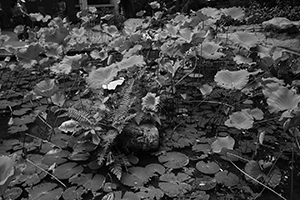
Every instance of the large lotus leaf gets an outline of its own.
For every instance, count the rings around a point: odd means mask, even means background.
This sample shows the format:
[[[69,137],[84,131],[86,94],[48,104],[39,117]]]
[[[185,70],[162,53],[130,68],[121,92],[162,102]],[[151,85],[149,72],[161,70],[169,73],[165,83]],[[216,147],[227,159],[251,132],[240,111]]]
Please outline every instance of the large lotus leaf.
[[[250,109],[249,113],[251,116],[257,120],[262,120],[264,116],[263,117],[264,114],[262,110],[258,108],[255,108],[251,110]]]
[[[158,188],[156,188],[152,186],[147,186],[149,187],[143,187],[139,188],[139,192],[136,193],[137,196],[141,199],[161,199],[164,195],[164,193]]]
[[[211,144],[211,148],[214,153],[219,153],[221,152],[223,148],[225,148],[233,150],[233,149],[235,142],[234,138],[231,137],[231,136],[228,136],[224,137],[217,137],[215,141]]]
[[[227,8],[221,9],[221,12],[225,13],[226,15],[231,17],[236,20],[242,20],[244,18],[245,14],[244,9],[240,7],[230,7],[232,8]]]
[[[85,191],[84,191],[83,187],[79,187],[73,186],[65,190],[63,194],[62,195],[64,199],[65,200],[81,200],[82,198],[82,193],[83,195]]]
[[[223,170],[225,171],[221,171],[216,174],[215,175],[215,179],[218,183],[223,184],[228,187],[232,187],[237,185],[239,182],[239,177],[232,173],[227,171],[228,170]]]
[[[89,75],[86,79],[86,81],[91,89],[100,89],[105,85],[109,84],[114,78],[117,74],[118,70],[117,69],[115,64],[108,66],[109,67],[100,68],[96,70],[91,71]]]
[[[205,41],[200,45],[198,46],[197,50],[197,54],[202,57],[206,59],[210,59],[214,60],[219,59],[224,56],[225,56],[225,54],[221,52],[218,52],[218,51],[222,46],[212,41]]]
[[[57,186],[57,184],[53,183],[44,183],[37,185],[30,189],[26,189],[28,192],[29,198],[27,199],[32,200],[48,200],[59,199],[61,196],[63,192],[63,189],[61,188],[56,188]]]
[[[68,29],[64,27],[59,27],[61,28],[57,28],[54,32],[51,32],[47,30],[45,33],[45,41],[47,42],[51,42],[60,44],[64,42],[65,38],[69,35],[69,31]]]
[[[252,128],[253,126],[254,121],[253,118],[247,111],[243,110],[241,111],[232,113],[229,117],[230,118],[226,120],[224,124],[229,127],[234,127],[238,129],[244,129],[246,130]]]
[[[90,191],[94,192],[102,188],[104,185],[106,179],[103,175],[99,174],[96,174],[93,178],[86,181],[83,185],[84,188],[88,191]]]
[[[121,178],[121,182],[125,185],[130,186],[142,186],[148,182],[150,178],[145,168],[139,167],[132,167],[128,169],[128,173],[123,173]]]
[[[226,70],[221,70],[217,72],[214,79],[217,84],[218,85],[226,89],[236,89],[240,90],[244,88],[244,86],[248,83],[249,73],[247,70],[232,71]]]
[[[213,174],[217,173],[220,169],[219,165],[217,163],[208,161],[206,164],[204,161],[198,161],[196,165],[196,169],[197,169],[201,172],[207,174]]]
[[[45,80],[40,82],[35,86],[33,91],[35,95],[46,97],[50,97],[59,89],[57,85],[56,84],[56,80],[54,79],[47,79]]]
[[[17,53],[17,57],[19,61],[26,63],[32,63],[30,62],[37,59],[39,55],[42,51],[43,50],[41,45],[37,43],[36,44],[32,43],[27,48],[19,49]]]
[[[78,54],[77,55],[71,56],[65,56],[61,62],[55,65],[50,68],[51,70],[52,71],[59,74],[68,74],[70,73],[72,69],[79,69],[80,65],[80,59],[82,59],[82,55]]]
[[[252,47],[256,46],[259,42],[259,38],[255,33],[251,33],[246,31],[239,31],[241,32],[236,32],[229,35],[230,40],[235,44],[237,44],[249,50]]]
[[[179,26],[174,26],[171,24],[166,24],[166,27],[165,28],[170,36],[173,37],[175,37],[176,36],[179,29]]]
[[[262,24],[262,26],[265,28],[269,26],[274,27],[280,29],[285,29],[295,26],[300,26],[300,21],[291,21],[288,19],[284,17],[275,17],[270,20],[266,21],[265,20]]]
[[[77,163],[69,162],[58,166],[54,171],[53,175],[57,177],[59,177],[59,179],[68,179],[74,175],[74,174],[81,173],[83,171],[83,167],[81,165],[77,165]]]
[[[126,69],[130,68],[134,66],[142,66],[146,64],[144,60],[144,57],[141,55],[134,55],[128,58],[123,58],[123,60],[121,62],[117,63],[116,64],[119,70]]]
[[[185,166],[189,163],[189,158],[185,154],[178,152],[167,152],[167,153],[162,155],[158,157],[159,162],[163,163],[164,166],[168,168],[171,168],[176,169],[181,168]]]
[[[267,101],[267,102],[269,106],[269,111],[272,113],[280,111],[288,110],[292,110],[297,107],[300,101],[300,95],[296,94],[292,91],[287,88],[283,87],[269,94]]]
[[[206,190],[210,190],[216,187],[217,184],[216,179],[209,176],[202,176],[204,177],[196,178],[191,184],[193,188],[193,189],[205,191]]]
[[[191,185],[188,184],[184,182],[190,179],[190,176],[186,174],[182,173],[178,173],[176,176],[174,173],[169,173],[161,176],[160,179],[159,186],[162,191],[164,191],[164,193],[170,197],[175,197],[179,195],[181,195],[191,190],[192,189]]]
[[[155,174],[159,174],[160,175],[164,174],[166,170],[165,167],[159,164],[155,163],[150,163],[152,164],[148,164],[145,168],[146,171],[150,178],[151,177],[155,175]]]

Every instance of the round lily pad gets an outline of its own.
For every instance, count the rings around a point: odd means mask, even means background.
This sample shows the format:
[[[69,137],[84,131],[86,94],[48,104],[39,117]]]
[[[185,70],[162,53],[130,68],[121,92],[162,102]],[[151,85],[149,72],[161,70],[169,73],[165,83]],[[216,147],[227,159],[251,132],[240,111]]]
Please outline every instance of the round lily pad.
[[[196,168],[201,172],[207,174],[213,174],[217,173],[220,169],[219,165],[217,163],[213,162],[209,162],[205,163],[204,161],[200,161],[196,164]]]
[[[189,163],[189,159],[185,154],[178,152],[167,152],[166,154],[159,156],[158,161],[159,159],[159,162],[163,163],[164,166],[168,168],[171,168],[176,169],[181,168],[185,166]]]

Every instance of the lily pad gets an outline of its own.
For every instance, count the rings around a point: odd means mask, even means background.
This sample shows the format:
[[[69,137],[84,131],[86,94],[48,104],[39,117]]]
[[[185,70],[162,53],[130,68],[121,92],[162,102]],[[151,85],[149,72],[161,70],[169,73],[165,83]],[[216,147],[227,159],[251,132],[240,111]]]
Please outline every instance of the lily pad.
[[[159,162],[163,163],[165,167],[170,168],[176,169],[181,168],[185,166],[189,163],[189,159],[185,154],[178,152],[167,152],[167,153],[158,157]]]
[[[215,173],[215,178],[217,182],[223,184],[228,187],[231,187],[237,185],[239,183],[239,179],[236,175],[232,173],[227,171],[228,170],[223,170],[225,171],[221,171],[216,174]]]
[[[83,171],[83,167],[81,165],[77,165],[77,163],[69,162],[58,166],[54,171],[53,175],[60,178],[61,179],[68,179],[74,175],[75,174],[79,173]]]
[[[210,161],[206,163],[204,161],[200,161],[196,164],[196,168],[201,172],[207,174],[213,174],[217,173],[220,169],[219,165],[218,164],[214,162],[210,162]]]
[[[128,169],[128,173],[123,173],[122,178],[121,176],[121,181],[124,185],[131,186],[142,186],[149,181],[149,177],[150,178],[145,168],[139,167],[132,167]]]
[[[179,195],[181,195],[191,190],[192,189],[191,185],[183,181],[188,181],[190,178],[190,176],[186,174],[182,173],[178,173],[176,176],[174,173],[169,173],[161,176],[160,179],[159,186],[162,191],[164,191],[165,194],[170,197],[175,197]]]
[[[194,189],[199,190],[210,190],[216,187],[217,183],[216,179],[209,176],[204,176],[200,178],[196,178],[191,184]]]

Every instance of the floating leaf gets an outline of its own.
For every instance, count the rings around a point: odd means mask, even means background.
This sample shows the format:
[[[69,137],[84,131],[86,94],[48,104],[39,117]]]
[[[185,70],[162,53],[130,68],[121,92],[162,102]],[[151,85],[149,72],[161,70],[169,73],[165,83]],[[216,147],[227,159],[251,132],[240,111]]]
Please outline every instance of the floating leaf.
[[[145,168],[145,169],[147,173],[150,177],[155,176],[153,175],[158,174],[160,175],[164,174],[166,170],[164,166],[160,165],[161,164],[151,163],[153,164],[148,164]]]
[[[103,175],[99,174],[97,174],[93,176],[94,177],[86,181],[83,185],[83,187],[87,190],[94,192],[95,192],[103,187],[106,180],[106,179]]]
[[[198,163],[197,161],[196,168],[201,172],[207,174],[213,174],[217,173],[220,169],[219,165],[217,163],[208,161],[206,164],[204,161],[199,161]]]
[[[249,72],[246,70],[232,71],[226,70],[222,70],[218,72],[217,73],[214,79],[217,84],[218,85],[226,89],[236,89],[240,90],[244,88],[246,85],[248,81],[249,76]]]
[[[74,186],[67,188],[62,195],[64,199],[65,200],[81,200],[82,198],[82,196],[85,192],[83,188],[84,187],[79,187]]]
[[[225,148],[233,150],[233,149],[235,142],[234,138],[230,137],[231,136],[228,136],[224,137],[217,137],[215,141],[211,144],[211,148],[214,153],[219,153],[221,152],[223,148]]]
[[[178,152],[167,152],[167,153],[158,157],[159,162],[163,163],[165,167],[170,168],[176,169],[181,168],[185,166],[189,163],[189,159],[185,154]]]
[[[210,190],[216,187],[217,184],[216,179],[209,176],[208,176],[205,175],[200,178],[195,178],[195,179],[191,184],[193,188],[197,190],[201,190],[203,191]]]
[[[266,175],[265,174],[261,169],[257,161],[253,160],[250,160],[245,166],[245,171],[248,175],[257,180],[260,180],[258,179],[262,178],[264,179]],[[252,181],[248,176],[245,176],[246,180],[250,180],[254,183],[256,182]]]
[[[45,41],[47,42],[51,42],[61,44],[63,43],[65,39],[69,34],[69,32],[67,28],[63,27],[58,27],[60,28],[56,28],[54,32],[51,32],[47,30],[45,33]]]
[[[20,197],[23,192],[23,190],[19,187],[15,187],[7,189],[3,197],[4,197],[4,199],[16,200],[20,198]]]
[[[139,167],[132,167],[128,169],[128,173],[123,173],[123,174],[120,181],[125,185],[129,186],[133,186],[137,187],[138,186],[142,186],[147,183],[150,179],[150,178],[145,168]]]
[[[228,170],[223,170],[225,171],[221,171],[215,174],[215,179],[218,183],[223,184],[227,187],[232,187],[237,185],[238,183],[239,185],[239,177],[232,173],[227,171]]]
[[[164,194],[159,188],[156,188],[152,186],[147,186],[149,187],[143,187],[139,188],[139,192],[134,193],[141,199],[147,199],[151,200],[158,199],[163,199],[161,198],[165,195]]]
[[[77,163],[69,162],[58,166],[55,170],[53,174],[55,176],[60,178],[61,179],[68,179],[75,174],[80,173],[83,171],[83,167],[81,165],[77,165]]]
[[[169,173],[161,176],[160,175],[159,181],[160,179],[159,185],[160,189],[168,196],[171,197],[175,197],[183,194],[191,190],[192,189],[191,185],[188,184],[183,181],[185,181],[190,180],[190,176],[186,174],[182,173],[178,173],[176,176],[174,173]]]
[[[40,200],[55,199],[59,199],[61,196],[63,192],[63,189],[61,188],[54,188],[57,187],[57,184],[53,183],[42,183],[30,189],[27,189],[29,198],[27,199],[32,200]]]

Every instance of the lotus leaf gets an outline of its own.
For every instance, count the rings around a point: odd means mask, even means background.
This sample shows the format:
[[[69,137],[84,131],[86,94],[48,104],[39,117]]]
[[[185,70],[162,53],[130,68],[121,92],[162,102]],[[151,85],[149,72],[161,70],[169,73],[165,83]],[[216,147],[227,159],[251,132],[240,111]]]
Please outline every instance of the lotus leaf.
[[[101,89],[104,84],[107,84],[113,80],[113,79],[117,74],[118,70],[117,70],[115,65],[110,65],[110,66],[91,71],[89,75],[86,79],[87,82],[91,88],[96,89]]]
[[[189,159],[185,154],[178,152],[167,152],[167,153],[158,157],[159,162],[163,163],[165,167],[170,168],[176,169],[181,168],[185,166],[189,163]]]
[[[175,197],[179,195],[181,195],[191,190],[192,189],[191,185],[188,184],[183,181],[185,181],[189,180],[191,177],[188,175],[183,173],[179,173],[176,175],[173,173],[169,173],[161,176],[159,180],[160,180],[159,185],[160,189],[167,195],[170,197]]]
[[[228,136],[224,137],[217,137],[217,139],[211,144],[211,148],[214,153],[219,153],[221,152],[223,148],[225,148],[233,150],[233,149],[235,142],[234,138],[231,137],[231,136]]]
[[[149,176],[150,177],[155,176],[156,173],[160,175],[164,174],[166,170],[165,167],[159,164],[153,163],[149,164],[145,167],[145,169],[146,171]]]
[[[83,171],[83,167],[81,165],[77,165],[77,163],[69,162],[58,166],[54,171],[53,175],[60,178],[61,179],[68,179],[74,175],[75,174],[79,173]]]
[[[27,199],[32,200],[44,200],[55,199],[59,199],[61,196],[63,192],[63,189],[61,188],[56,188],[57,186],[57,184],[53,183],[42,183],[30,189],[26,189],[28,192],[29,198]]]
[[[32,61],[37,59],[39,55],[42,51],[43,50],[41,45],[37,43],[36,44],[32,43],[27,48],[19,49],[17,55],[18,60],[25,63],[31,63]]]
[[[218,72],[217,73],[214,79],[217,84],[218,85],[226,89],[235,89],[239,90],[243,89],[246,85],[248,81],[249,76],[249,72],[246,70],[232,71],[226,70],[222,70]]]
[[[239,177],[232,173],[227,171],[228,170],[223,170],[225,171],[221,171],[216,174],[215,173],[215,178],[218,183],[223,184],[227,187],[231,187],[236,186],[239,182]]]
[[[253,160],[250,160],[245,166],[245,171],[248,175],[257,180],[261,178],[263,178],[264,179],[266,175],[265,174],[261,169],[257,161]],[[246,180],[249,180],[253,181],[247,176],[245,176]]]
[[[225,121],[225,125],[229,127],[234,127],[238,129],[249,129],[253,127],[253,125],[254,121],[252,116],[245,109],[239,112],[235,112],[233,113],[228,117],[230,118]]]
[[[88,180],[91,180],[93,175],[91,173],[87,174],[83,173],[79,173],[77,174],[76,174],[69,179],[69,182],[73,184],[76,184],[77,186],[81,186],[85,184]]]
[[[13,156],[12,157],[6,156],[1,156],[0,159],[0,195],[1,197],[4,193],[7,187],[15,174],[15,169],[17,154],[13,154]]]
[[[205,41],[200,45],[199,46],[197,50],[197,54],[202,57],[206,59],[209,59],[214,60],[219,59],[224,56],[225,56],[225,54],[221,52],[218,52],[218,51],[222,46],[212,41]]]
[[[217,173],[220,169],[219,165],[217,163],[208,161],[206,164],[204,161],[198,161],[196,165],[196,169],[197,169],[201,172],[205,174],[213,174]]]
[[[33,91],[35,95],[40,96],[46,97],[50,97],[55,93],[56,93],[59,88],[56,85],[56,80],[54,79],[47,79],[45,80],[40,82],[35,86]]]
[[[269,94],[268,97],[267,102],[269,106],[269,111],[272,113],[287,110],[291,110],[295,109],[298,105],[300,101],[300,95],[296,94],[292,91],[287,88],[283,87],[282,87],[280,88],[279,88],[275,91]]]
[[[245,31],[240,31],[238,32],[237,32],[230,34],[229,38],[234,44],[238,44],[242,47],[243,47],[248,50],[252,47],[256,46],[259,42],[259,38],[258,38],[256,33],[252,33]]]
[[[236,20],[242,20],[244,18],[245,14],[244,10],[242,9],[244,8],[238,7],[230,7],[232,8],[227,8],[221,9],[221,12],[225,13],[226,15],[231,17]]]

